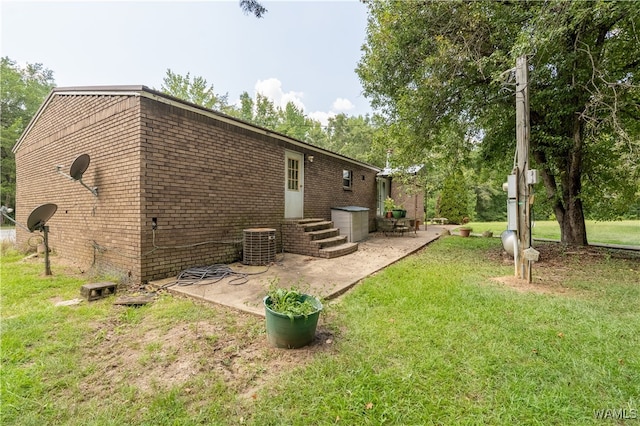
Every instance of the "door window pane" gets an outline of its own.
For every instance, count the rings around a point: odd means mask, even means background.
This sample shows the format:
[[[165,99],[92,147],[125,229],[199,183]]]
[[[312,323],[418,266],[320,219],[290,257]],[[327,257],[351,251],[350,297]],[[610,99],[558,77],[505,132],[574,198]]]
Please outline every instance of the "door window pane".
[[[288,190],[297,191],[299,190],[299,164],[300,164],[299,160],[292,158],[288,158],[288,165],[287,170],[288,168],[287,186]]]

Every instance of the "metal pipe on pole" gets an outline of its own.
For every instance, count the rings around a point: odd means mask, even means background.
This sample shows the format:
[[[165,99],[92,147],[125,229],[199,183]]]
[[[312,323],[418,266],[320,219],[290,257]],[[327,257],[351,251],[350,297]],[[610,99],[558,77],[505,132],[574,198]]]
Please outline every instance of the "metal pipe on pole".
[[[524,251],[531,246],[530,187],[527,181],[529,166],[529,146],[530,134],[529,111],[528,80],[528,68],[527,59],[524,55],[516,59],[516,128],[517,150],[517,205],[518,217],[517,226],[518,242],[517,253],[515,257],[516,267],[516,277],[532,282],[531,270],[531,261],[525,257]]]

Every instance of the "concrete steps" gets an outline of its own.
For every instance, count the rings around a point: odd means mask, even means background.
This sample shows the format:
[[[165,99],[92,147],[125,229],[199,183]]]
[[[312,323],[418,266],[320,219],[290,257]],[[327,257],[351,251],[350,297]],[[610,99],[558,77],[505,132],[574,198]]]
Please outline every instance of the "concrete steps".
[[[330,259],[342,256],[356,252],[358,249],[358,242],[353,242],[351,243],[347,242],[342,244],[325,248],[320,250],[320,257],[326,258]]]
[[[286,220],[283,225],[283,246],[285,251],[293,253],[325,258],[334,258],[355,252],[358,248],[358,243],[349,243],[347,236],[341,236],[339,229],[333,226],[333,222],[322,219],[307,218],[305,219],[296,219]]]

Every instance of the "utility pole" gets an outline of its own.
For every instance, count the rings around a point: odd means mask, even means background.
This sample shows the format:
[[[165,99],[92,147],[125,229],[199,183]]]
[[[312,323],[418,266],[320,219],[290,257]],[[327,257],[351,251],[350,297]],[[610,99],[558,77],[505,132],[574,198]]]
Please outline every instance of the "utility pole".
[[[516,66],[516,127],[517,149],[517,169],[515,170],[517,186],[517,225],[518,245],[515,254],[516,277],[531,282],[531,261],[525,255],[525,251],[531,247],[531,220],[530,185],[534,179],[529,179],[529,143],[530,135],[529,112],[528,79],[528,66],[526,56],[517,57]]]

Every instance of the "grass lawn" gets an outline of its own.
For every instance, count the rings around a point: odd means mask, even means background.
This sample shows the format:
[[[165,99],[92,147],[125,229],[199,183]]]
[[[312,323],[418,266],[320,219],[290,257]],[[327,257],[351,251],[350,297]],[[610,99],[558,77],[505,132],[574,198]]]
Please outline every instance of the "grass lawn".
[[[511,277],[514,265],[503,260],[498,239],[445,237],[421,251],[367,279],[338,300],[328,303],[320,325],[325,341],[302,350],[281,350],[267,347],[263,320],[222,308],[164,295],[146,307],[128,308],[112,305],[113,299],[56,308],[53,302],[78,297],[79,287],[87,278],[58,275],[43,278],[41,262],[22,261],[18,255],[6,254],[2,256],[2,424],[40,425],[45,424],[92,425],[144,424],[148,425],[243,424],[256,425],[395,424],[402,425],[455,424],[579,425],[604,423],[597,416],[624,417],[604,424],[636,424],[640,418],[640,259],[635,255],[595,249],[564,252],[554,245],[539,247],[543,257],[534,267],[534,283],[529,285],[493,277]]]
[[[630,220],[610,222],[603,222],[587,220],[586,223],[587,236],[589,243],[603,243],[640,246],[640,221],[636,220]],[[535,221],[532,230],[532,234],[533,238],[542,238],[547,239],[560,240],[560,228],[557,221]],[[474,233],[481,233],[488,230],[493,231],[494,235],[498,235],[507,228],[506,222],[472,222],[467,225],[472,227]]]

